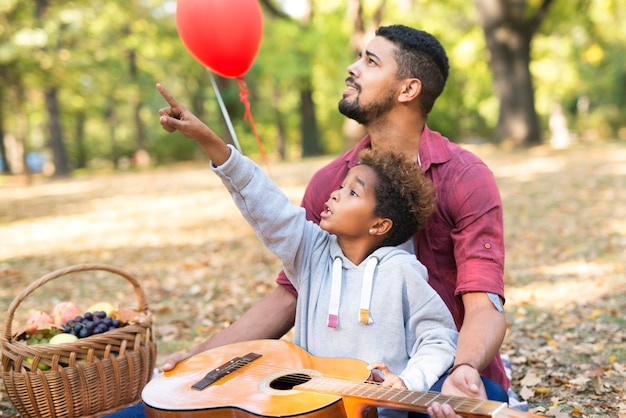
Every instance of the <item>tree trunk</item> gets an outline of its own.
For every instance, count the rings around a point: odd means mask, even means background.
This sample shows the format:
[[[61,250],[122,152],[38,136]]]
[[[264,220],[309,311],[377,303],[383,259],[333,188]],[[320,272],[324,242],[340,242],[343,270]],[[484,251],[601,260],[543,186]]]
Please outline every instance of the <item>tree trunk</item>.
[[[85,135],[85,131],[86,115],[84,111],[77,111],[76,115],[75,126],[75,132],[76,152],[77,150],[76,159],[77,159],[76,166],[78,168],[87,168],[87,160],[88,158],[84,139]]]
[[[199,78],[194,80],[197,84],[196,88],[192,90],[191,95],[191,106],[195,115],[201,120],[207,120],[207,113],[205,105],[206,99],[206,95],[207,85]]]
[[[5,103],[5,93],[4,89],[2,85],[0,85],[0,158],[1,158],[0,162],[1,168],[0,173],[11,173],[11,168],[9,160],[7,156],[7,152],[5,143],[4,116],[5,116],[3,103]]]
[[[28,164],[27,163],[27,157],[29,150],[28,136],[30,123],[25,109],[26,95],[26,91],[21,80],[14,80],[15,97],[16,101],[15,109],[17,110],[15,139],[17,144],[21,144],[22,148],[22,161],[23,173],[26,174],[28,184],[32,184],[32,173]]]
[[[107,98],[107,103],[105,111],[105,119],[107,120],[107,124],[109,128],[110,157],[113,167],[117,167],[117,162],[120,156],[117,144],[117,132],[118,118],[116,112],[116,105],[114,95],[111,91]]]
[[[280,109],[279,104],[281,100],[282,95],[279,87],[277,84],[273,84],[272,107],[274,112],[277,130],[277,141],[276,146],[279,156],[282,161],[286,160],[287,153],[286,148],[286,130],[282,115]]]
[[[491,59],[490,63],[494,79],[495,90],[500,102],[500,108],[496,133],[497,139],[501,141],[510,141],[517,146],[538,144],[542,143],[542,135],[538,118],[534,104],[534,90],[530,68],[530,40],[525,38],[521,33],[509,33],[509,40],[502,40],[492,34],[488,37],[489,49],[491,53]],[[518,47],[510,47],[516,43]]]
[[[61,115],[58,97],[58,90],[55,86],[45,90],[45,100],[48,117],[49,144],[52,151],[55,170],[54,176],[66,176],[71,173],[66,152],[60,120]]]
[[[315,156],[323,154],[323,148],[320,139],[320,135],[317,124],[315,106],[312,95],[313,95],[312,89],[307,82],[307,87],[303,87],[300,91],[300,102],[302,147],[302,157]]]
[[[143,105],[139,91],[138,96],[134,105],[134,113],[133,118],[135,127],[137,146],[138,151],[147,151],[147,139],[146,130],[143,121],[141,117],[141,112]]]
[[[534,90],[530,67],[532,39],[553,0],[544,0],[538,9],[529,17],[526,0],[475,0],[490,57],[490,66],[492,71],[495,92],[500,102],[499,116],[495,133],[497,142],[507,141],[518,147],[535,145],[543,142],[542,133],[534,102]]]
[[[133,114],[133,121],[135,126],[136,144],[137,151],[147,152],[147,137],[145,127],[141,117],[141,112],[143,105],[141,96],[142,88],[139,77],[139,72],[137,64],[137,54],[135,49],[129,49],[127,52],[128,59],[129,73],[130,78],[136,85],[137,90],[135,95],[132,96]],[[126,29],[126,32],[130,33],[130,29]]]
[[[45,97],[45,104],[48,115],[48,132],[49,136],[48,141],[53,157],[54,171],[54,177],[67,176],[71,173],[64,141],[61,120],[61,114],[58,96],[58,87],[55,85],[47,87],[44,93]],[[40,23],[45,20],[45,15],[50,4],[50,0],[36,0],[34,15],[36,21]],[[50,48],[42,48],[46,54],[51,54],[58,51],[62,46],[57,42],[52,52]]]

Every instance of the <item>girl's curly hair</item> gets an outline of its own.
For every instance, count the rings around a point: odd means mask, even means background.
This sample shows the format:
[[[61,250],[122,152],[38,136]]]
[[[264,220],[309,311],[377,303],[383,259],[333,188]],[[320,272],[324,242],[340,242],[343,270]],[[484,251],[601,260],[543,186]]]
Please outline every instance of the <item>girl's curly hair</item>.
[[[378,178],[378,182],[375,188],[376,206],[374,210],[374,215],[391,219],[394,224],[383,243],[384,246],[395,246],[405,242],[420,229],[424,226],[436,209],[435,187],[431,180],[425,176],[418,165],[400,153],[388,151],[374,151],[368,148],[361,151],[359,155],[359,164],[371,167],[375,172]]]

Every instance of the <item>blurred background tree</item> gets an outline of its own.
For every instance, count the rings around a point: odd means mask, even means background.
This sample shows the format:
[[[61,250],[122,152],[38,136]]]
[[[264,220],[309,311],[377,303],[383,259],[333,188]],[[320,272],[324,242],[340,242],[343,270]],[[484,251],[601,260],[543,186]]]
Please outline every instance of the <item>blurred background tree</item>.
[[[338,154],[365,133],[336,111],[349,65],[379,25],[398,23],[421,28],[434,34],[444,44],[451,61],[451,77],[429,120],[429,125],[456,142],[487,141],[514,147],[531,146],[549,142],[556,146],[566,146],[575,141],[626,140],[626,29],[621,23],[626,17],[626,4],[618,0],[475,0],[473,4],[462,0],[262,0],[264,31],[260,51],[250,71],[245,76],[250,93],[251,108],[263,146],[271,160],[288,160],[323,154]],[[0,167],[3,173],[43,172],[48,175],[66,176],[77,170],[130,168],[199,158],[194,142],[174,140],[160,128],[155,114],[165,104],[153,86],[159,81],[206,122],[218,127],[224,138],[231,139],[205,68],[191,57],[178,37],[174,20],[176,1],[128,0],[122,3],[108,0],[1,0],[0,5]],[[245,120],[236,80],[215,77],[243,151],[256,159],[260,154],[249,123]],[[554,140],[557,126],[563,134],[559,143]]]

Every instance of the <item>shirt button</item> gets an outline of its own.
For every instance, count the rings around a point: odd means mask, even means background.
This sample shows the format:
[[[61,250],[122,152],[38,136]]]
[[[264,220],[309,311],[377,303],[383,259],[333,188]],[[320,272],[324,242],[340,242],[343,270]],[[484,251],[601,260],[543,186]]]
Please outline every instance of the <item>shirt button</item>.
[[[491,248],[491,244],[488,243],[483,246],[487,249],[490,249]]]

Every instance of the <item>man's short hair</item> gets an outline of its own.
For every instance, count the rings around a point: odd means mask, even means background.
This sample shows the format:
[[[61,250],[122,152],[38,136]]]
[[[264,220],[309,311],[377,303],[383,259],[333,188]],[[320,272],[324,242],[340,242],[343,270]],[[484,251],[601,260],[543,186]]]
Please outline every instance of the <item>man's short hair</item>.
[[[375,34],[394,43],[398,48],[394,54],[398,67],[398,79],[407,77],[420,79],[422,83],[422,91],[420,95],[420,106],[424,116],[428,115],[432,109],[435,101],[443,91],[449,74],[449,64],[447,55],[442,45],[434,36],[427,32],[402,25],[379,26]]]

